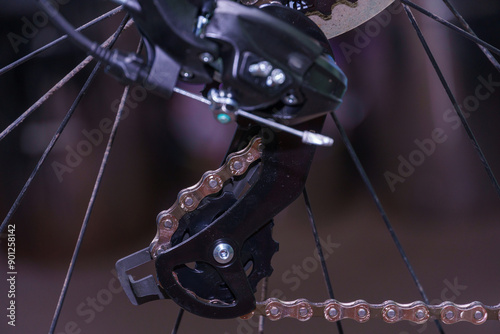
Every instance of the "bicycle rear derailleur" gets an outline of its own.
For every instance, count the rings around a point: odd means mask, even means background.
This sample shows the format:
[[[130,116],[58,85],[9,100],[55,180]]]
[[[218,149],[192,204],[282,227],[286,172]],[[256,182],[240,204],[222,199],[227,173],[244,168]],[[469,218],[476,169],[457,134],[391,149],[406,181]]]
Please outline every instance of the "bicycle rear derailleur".
[[[290,133],[275,130],[241,117],[242,111],[294,127],[294,131],[310,130],[317,133],[321,131],[325,114],[334,110],[340,103],[346,88],[346,78],[333,61],[328,41],[319,28],[303,14],[281,5],[266,5],[259,8],[247,7],[231,1],[196,0],[122,1],[145,39],[149,57],[147,62],[135,59],[129,63],[138,64],[139,71],[123,71],[137,74],[125,76],[126,81],[146,83],[163,96],[169,97],[178,80],[205,84],[204,99],[209,101],[217,119],[221,122],[237,120],[238,128],[229,150],[229,154],[220,168],[205,173],[197,184],[181,191],[173,205],[158,215],[156,235],[150,246],[118,261],[117,270],[122,285],[131,302],[137,305],[153,300],[170,298],[183,308],[197,315],[213,318],[231,318],[248,314],[256,308],[254,293],[258,282],[272,273],[271,260],[279,245],[272,238],[273,217],[295,200],[302,192],[315,149],[313,145],[305,145]],[[151,261],[155,261],[156,277],[152,275],[135,280],[127,271]]]

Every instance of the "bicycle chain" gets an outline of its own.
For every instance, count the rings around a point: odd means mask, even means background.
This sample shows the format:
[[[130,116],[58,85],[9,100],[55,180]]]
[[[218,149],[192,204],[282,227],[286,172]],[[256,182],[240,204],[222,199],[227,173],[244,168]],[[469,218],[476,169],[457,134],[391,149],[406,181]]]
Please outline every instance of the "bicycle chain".
[[[329,300],[318,303],[309,301],[305,299],[298,299],[294,301],[283,301],[275,298],[271,298],[258,303],[255,311],[241,318],[247,320],[255,314],[264,316],[274,321],[289,317],[305,322],[313,317],[322,317],[331,322],[347,319],[351,319],[363,323],[373,318],[381,318],[388,323],[394,323],[404,320],[419,324],[423,324],[432,318],[441,320],[444,324],[453,324],[464,321],[477,325],[483,324],[488,320],[500,321],[500,304],[492,307],[476,301],[468,304],[457,304],[450,302],[444,302],[438,305],[429,305],[419,301],[407,304],[402,304],[391,301],[386,301],[381,304],[370,304],[363,300],[359,300],[348,303],[344,303],[334,300]]]
[[[171,238],[177,230],[180,219],[187,213],[194,211],[205,197],[215,194],[222,190],[224,183],[232,178],[245,174],[251,164],[261,158],[263,146],[261,137],[255,137],[245,148],[237,152],[228,155],[225,162],[221,167],[214,171],[206,171],[198,183],[179,192],[176,202],[167,210],[160,212],[157,218],[157,233],[150,246],[150,251],[152,258],[156,258],[162,251],[165,251],[171,247]]]
[[[257,302],[255,311],[240,318],[248,319],[257,314],[275,321],[285,318],[294,318],[300,321],[306,321],[314,317],[322,317],[331,322],[347,319],[351,319],[363,323],[374,318],[381,318],[388,323],[394,323],[405,320],[418,324],[423,324],[432,318],[441,320],[444,324],[453,324],[464,321],[477,325],[483,324],[488,320],[500,320],[500,304],[496,306],[487,306],[479,302],[474,302],[467,304],[456,304],[452,302],[444,302],[438,305],[429,305],[420,301],[407,304],[403,304],[392,301],[386,301],[380,304],[371,304],[363,300],[359,300],[348,303],[343,303],[336,300],[328,300],[324,302],[311,302],[306,299],[298,299],[294,301],[284,301],[274,298],[270,298],[262,302]],[[157,219],[158,226],[157,233],[150,247],[151,255],[155,258],[163,251],[169,249],[171,238],[178,228],[178,222],[186,213],[194,211],[205,197],[215,194],[222,190],[224,183],[233,177],[245,174],[251,164],[261,158],[263,146],[261,137],[255,137],[245,148],[228,156],[224,164],[218,169],[214,171],[207,171],[196,185],[185,189],[179,192],[176,202],[167,210],[161,212]]]

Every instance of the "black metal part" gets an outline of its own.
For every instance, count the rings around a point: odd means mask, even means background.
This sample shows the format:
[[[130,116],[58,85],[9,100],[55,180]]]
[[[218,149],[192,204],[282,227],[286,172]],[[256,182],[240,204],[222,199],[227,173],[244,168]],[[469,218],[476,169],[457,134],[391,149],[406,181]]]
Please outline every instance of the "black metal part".
[[[315,149],[314,146],[303,145],[298,138],[283,132],[272,132],[272,142],[267,143],[261,159],[261,174],[256,183],[232,206],[213,222],[201,231],[168,250],[156,258],[157,277],[165,292],[178,304],[191,313],[210,318],[233,318],[247,314],[255,308],[255,300],[252,287],[248,280],[243,263],[239,255],[246,240],[264,226],[277,214],[291,203],[302,192]],[[197,297],[193,292],[183,287],[175,273],[176,268],[192,262],[203,262],[214,268],[233,296],[232,303],[217,303]],[[222,240],[234,249],[235,256],[229,264],[220,264],[213,257],[213,247]],[[303,124],[305,128],[320,131],[323,123],[323,117]],[[239,132],[232,146],[237,146],[249,136],[249,131]],[[268,205],[271,198],[274,205]]]
[[[342,3],[343,5],[347,2],[353,5],[357,3],[357,0],[290,0],[282,0],[281,2],[285,5],[291,8],[299,11],[305,14],[314,14],[318,13],[322,15],[327,17],[332,14],[332,8],[337,5]]]
[[[281,5],[268,5],[260,9],[243,6],[231,1],[219,1],[213,16],[206,30],[206,38],[216,41],[220,44],[220,55],[223,61],[223,66],[220,75],[220,81],[238,103],[241,109],[259,113],[267,117],[271,116],[285,123],[294,124],[322,115],[337,108],[346,89],[347,81],[345,76],[333,61],[328,41],[317,25],[301,13]],[[286,77],[282,83],[272,86],[266,85],[266,80],[251,73],[249,67],[261,61],[268,61],[274,69],[280,69]],[[287,103],[288,96],[294,96],[293,103]]]
[[[135,305],[139,305],[149,301],[168,298],[161,287],[157,284],[155,279],[152,275],[136,280],[126,272],[152,261],[150,252],[148,247],[139,251],[117,261],[116,265],[117,275],[124,290],[131,303]]]
[[[248,279],[254,293],[260,280],[271,275],[273,270],[270,263],[273,255],[278,249],[278,245],[272,238],[272,232],[273,222],[271,221],[245,241],[238,255],[246,270]],[[202,299],[211,300],[219,300],[230,304],[234,298],[215,268],[204,262],[196,262],[195,268],[183,265],[175,269],[178,280],[184,288],[192,292]],[[224,190],[223,194],[217,197],[207,197],[200,204],[196,210],[183,216],[176,232],[172,237],[171,242],[174,247],[188,237],[202,231],[218,217],[238,201],[232,192]],[[252,175],[247,173],[245,179],[252,179]],[[247,184],[243,179],[237,182]]]

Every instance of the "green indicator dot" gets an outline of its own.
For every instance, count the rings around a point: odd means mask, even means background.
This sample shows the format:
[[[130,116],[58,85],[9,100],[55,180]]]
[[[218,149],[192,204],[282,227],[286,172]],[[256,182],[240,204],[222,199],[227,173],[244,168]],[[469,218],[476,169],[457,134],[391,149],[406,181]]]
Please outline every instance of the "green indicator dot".
[[[226,114],[225,114],[222,113],[217,115],[217,119],[220,123],[225,124],[229,123],[231,120],[230,116]]]

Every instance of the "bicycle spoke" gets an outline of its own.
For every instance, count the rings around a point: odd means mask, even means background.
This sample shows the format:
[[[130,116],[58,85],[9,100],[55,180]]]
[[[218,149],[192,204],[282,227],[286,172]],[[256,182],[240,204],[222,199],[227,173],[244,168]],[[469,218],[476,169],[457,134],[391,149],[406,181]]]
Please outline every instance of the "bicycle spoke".
[[[457,19],[464,29],[471,34],[477,37],[475,33],[463,17],[451,3],[447,0],[442,0],[450,10]],[[478,46],[482,51],[495,68],[500,72],[500,64],[497,60],[486,47],[482,46],[484,45],[477,44]]]
[[[73,254],[61,292],[54,316],[50,327],[49,334],[53,334],[67,293],[68,288],[74,269],[81,246],[86,229],[88,225],[89,219],[92,212],[96,197],[101,184],[104,171],[108,161],[109,156],[117,131],[121,116],[125,106],[125,102],[128,97],[130,86],[126,86],[124,90],[120,104],[106,148],[94,186],[88,205],[78,238],[75,247]]]
[[[92,56],[88,56],[79,64],[62,79],[55,85],[50,89],[38,100],[21,115],[12,123],[5,129],[0,133],[0,141],[1,141],[18,126],[35,111],[57,91],[61,88],[78,73],[88,65],[94,58]],[[106,48],[111,42],[113,37],[108,38],[101,46]],[[132,25],[132,21],[129,21],[124,28],[124,30]]]
[[[6,216],[0,227],[0,234],[4,230],[7,225],[20,204],[27,190],[51,151],[55,145],[60,135],[61,135],[70,119],[95,78],[102,64],[98,63],[94,68],[66,115],[45,150],[24,186]],[[130,17],[126,16],[121,23],[118,29],[111,38],[109,46],[110,49],[114,44],[125,27]]]
[[[172,330],[171,334],[177,334],[177,332],[180,326],[184,313],[184,309],[180,308],[179,309],[178,316],[177,316],[175,324],[173,329]]]
[[[55,330],[69,286],[74,269],[88,224],[95,202],[99,190],[101,185],[104,172],[117,132],[119,124],[129,96],[130,86],[125,86],[120,103],[116,114],[115,119],[106,147],[91,195],[75,247],[63,285],[49,331],[49,334],[53,334]],[[137,49],[137,53],[141,52],[143,45],[142,38]],[[129,25],[127,24],[123,30]]]
[[[267,299],[268,289],[269,276],[264,277],[264,278],[262,282],[261,295],[261,300],[264,301]],[[265,318],[262,314],[260,317],[259,315],[258,334],[264,334],[264,330]]]
[[[454,107],[455,110],[475,150],[479,156],[479,158],[485,169],[489,178],[499,197],[500,197],[500,186],[496,179],[492,170],[478,142],[463,113],[463,112],[449,86],[426,41],[410,8],[405,4],[407,0],[400,0],[411,23],[416,32],[419,39],[435,71],[438,76],[441,83]]]
[[[477,36],[466,31],[447,21],[412,2],[407,0],[400,0],[400,2],[417,10],[423,14],[442,24],[463,36],[464,37],[473,41],[477,44],[482,46],[500,56],[500,49],[499,49],[477,37]]]
[[[4,74],[31,59],[37,56],[50,48],[55,46],[66,40],[68,36],[64,35],[57,39],[30,53],[17,60],[6,66],[0,69],[0,76]],[[76,29],[78,31],[82,31],[102,21],[115,15],[123,10],[122,5],[104,14],[85,24],[81,26]]]
[[[333,289],[331,282],[324,255],[320,241],[314,216],[312,211],[312,207],[310,202],[306,188],[303,189],[303,195],[313,235],[315,242],[315,244],[321,264],[325,283],[328,291],[329,298],[335,299]],[[339,334],[343,334],[343,330],[342,325],[340,320],[336,322]]]
[[[351,158],[355,165],[377,208],[395,245],[409,272],[423,300],[427,304],[429,304],[429,300],[409,260],[391,223],[385,210],[382,205],[378,196],[365,170],[350,141],[344,128],[340,122],[334,112],[330,113],[330,114],[334,121]],[[444,330],[438,320],[434,320],[436,326],[440,333],[444,334]]]

